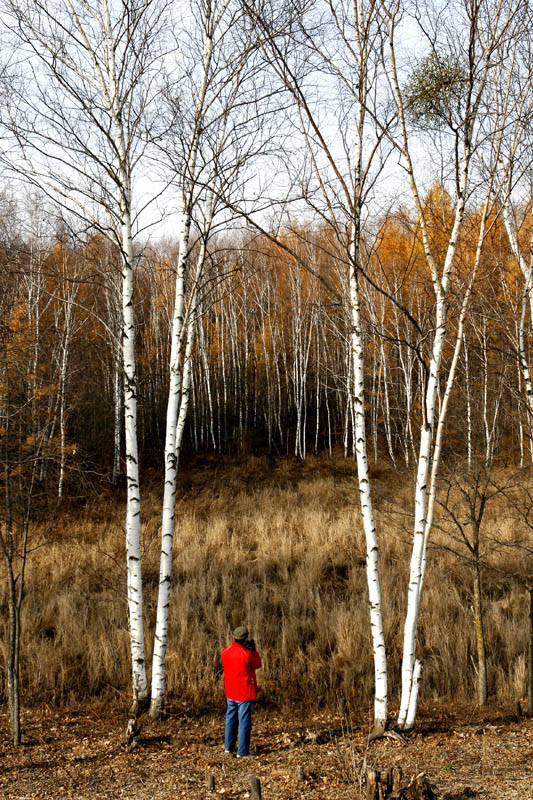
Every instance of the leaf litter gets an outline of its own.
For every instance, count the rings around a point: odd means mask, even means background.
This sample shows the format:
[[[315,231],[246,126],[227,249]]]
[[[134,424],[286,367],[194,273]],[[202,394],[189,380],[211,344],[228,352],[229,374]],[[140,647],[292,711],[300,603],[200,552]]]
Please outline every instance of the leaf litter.
[[[197,714],[172,707],[162,723],[144,722],[140,746],[128,753],[122,741],[126,718],[117,707],[94,709],[86,714],[44,709],[24,710],[22,747],[10,747],[8,717],[3,715],[0,739],[0,797],[15,800],[36,800],[55,798],[70,800],[96,800],[103,799],[144,800],[250,798],[252,777],[260,778],[263,800],[337,800],[365,798],[364,774],[367,767],[384,770],[398,765],[407,779],[424,771],[437,797],[447,800],[533,800],[533,720],[495,705],[483,709],[442,704],[421,707],[416,731],[399,741],[387,738],[365,744],[369,724],[368,713],[336,713],[298,708],[287,712],[260,707],[255,711],[252,738],[253,759],[240,760],[224,754],[223,740],[224,716],[222,708]]]

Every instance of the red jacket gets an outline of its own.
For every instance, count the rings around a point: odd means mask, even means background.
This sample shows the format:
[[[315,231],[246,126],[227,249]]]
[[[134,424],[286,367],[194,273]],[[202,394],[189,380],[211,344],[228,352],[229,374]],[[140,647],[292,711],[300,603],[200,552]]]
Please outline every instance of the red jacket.
[[[261,667],[261,658],[256,650],[249,650],[240,643],[234,642],[231,646],[223,649],[222,658],[224,670],[225,694],[228,699],[240,702],[256,699],[257,694],[257,686],[255,670]]]

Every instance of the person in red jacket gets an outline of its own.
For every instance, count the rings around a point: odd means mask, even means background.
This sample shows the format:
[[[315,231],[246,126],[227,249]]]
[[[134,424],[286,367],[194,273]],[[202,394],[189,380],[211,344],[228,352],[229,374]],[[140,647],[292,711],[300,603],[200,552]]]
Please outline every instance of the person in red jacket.
[[[261,659],[256,649],[253,639],[249,639],[249,632],[246,626],[239,626],[233,632],[233,642],[231,646],[223,649],[222,654],[226,700],[227,706],[225,728],[225,752],[231,754],[235,752],[236,741],[238,737],[238,746],[237,757],[244,758],[250,756],[249,748],[252,723],[252,703],[257,695],[257,685],[255,671],[261,667]]]

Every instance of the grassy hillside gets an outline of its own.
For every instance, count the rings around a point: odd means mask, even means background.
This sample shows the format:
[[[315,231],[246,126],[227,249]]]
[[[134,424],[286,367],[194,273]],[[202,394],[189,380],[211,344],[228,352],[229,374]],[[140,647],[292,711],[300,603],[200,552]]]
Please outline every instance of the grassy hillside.
[[[365,546],[359,515],[354,463],[341,459],[310,458],[305,461],[253,459],[241,464],[203,461],[182,474],[178,504],[168,658],[168,690],[171,700],[204,707],[221,697],[222,688],[219,654],[236,622],[247,621],[265,662],[259,679],[263,698],[282,706],[296,700],[336,703],[343,694],[351,704],[366,705],[372,698],[373,670],[366,597]],[[123,501],[109,494],[82,509],[66,510],[31,532],[35,548],[29,558],[23,616],[22,683],[23,702],[74,703],[94,697],[129,695],[129,660],[124,561]],[[436,532],[430,556],[420,621],[419,647],[425,663],[421,698],[448,697],[460,700],[475,699],[475,647],[471,609],[471,569],[468,559],[455,555],[441,515]],[[393,703],[397,700],[410,547],[412,478],[385,467],[374,471],[374,494],[380,540],[381,576]],[[528,614],[527,592],[504,572],[487,568],[483,570],[490,693],[503,702],[526,694]],[[143,496],[143,536],[147,645],[150,653],[155,614],[158,565],[160,496],[156,487]],[[493,555],[489,546],[497,529],[499,538],[519,524],[503,500],[488,508],[483,533],[487,555],[497,567],[512,568],[521,554]],[[5,585],[0,584],[0,636],[5,643]]]

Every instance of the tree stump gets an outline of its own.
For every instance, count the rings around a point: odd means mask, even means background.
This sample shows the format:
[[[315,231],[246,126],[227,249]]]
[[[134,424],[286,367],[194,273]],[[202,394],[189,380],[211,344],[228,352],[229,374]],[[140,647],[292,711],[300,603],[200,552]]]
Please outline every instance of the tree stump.
[[[398,767],[394,767],[381,771],[370,768],[366,771],[367,800],[436,800],[436,796],[424,772],[412,778],[408,785],[402,785],[402,770]]]
[[[421,773],[414,777],[407,786],[401,788],[389,796],[389,800],[436,800],[436,797],[425,773]]]
[[[255,776],[251,778],[251,796],[252,800],[262,800],[262,795],[260,779]]]
[[[370,768],[366,770],[367,799],[368,800],[379,800],[380,772],[374,769]]]
[[[392,792],[397,792],[400,790],[402,781],[403,773],[401,767],[396,766],[392,768]]]
[[[381,783],[384,793],[384,797],[386,797],[392,792],[393,788],[393,769],[392,767],[382,774]]]

